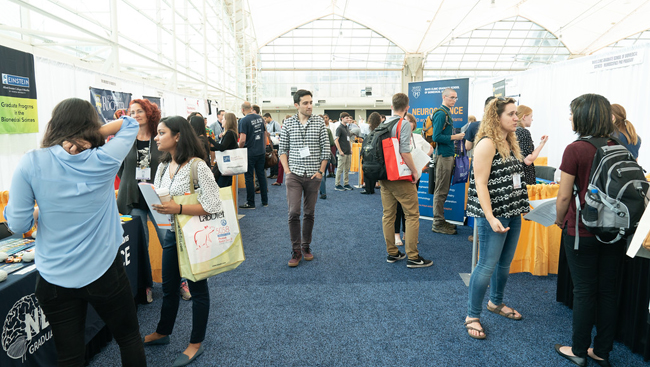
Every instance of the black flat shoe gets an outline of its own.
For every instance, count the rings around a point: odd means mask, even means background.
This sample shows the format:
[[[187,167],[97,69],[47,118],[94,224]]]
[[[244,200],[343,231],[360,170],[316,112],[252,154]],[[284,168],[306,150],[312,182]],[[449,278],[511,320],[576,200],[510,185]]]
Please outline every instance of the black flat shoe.
[[[611,367],[611,365],[608,359],[600,359],[602,360],[595,359],[590,356],[588,357],[598,365],[602,367]]]
[[[564,358],[577,365],[582,367],[586,367],[587,363],[587,359],[585,358],[580,357],[576,356],[570,356],[565,354],[560,351],[560,348],[564,346],[560,344],[555,344],[554,348],[557,353]]]
[[[164,345],[170,344],[170,336],[168,335],[161,338],[147,342],[144,342],[144,338],[143,341],[143,345],[145,346]]]
[[[370,194],[372,193],[365,190],[363,190],[359,193],[361,194],[368,195],[366,194]]]

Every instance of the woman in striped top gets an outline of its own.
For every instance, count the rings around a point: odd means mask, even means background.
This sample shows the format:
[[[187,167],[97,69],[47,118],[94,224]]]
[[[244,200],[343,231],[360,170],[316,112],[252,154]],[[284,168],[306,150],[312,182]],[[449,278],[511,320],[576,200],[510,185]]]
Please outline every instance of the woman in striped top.
[[[476,219],[475,223],[478,227],[480,250],[479,261],[470,278],[468,309],[465,326],[470,337],[483,340],[486,335],[480,323],[481,306],[488,286],[490,284],[490,295],[487,310],[513,320],[520,320],[523,316],[503,303],[503,293],[518,240],[521,226],[521,214],[529,211],[528,197],[526,187],[522,180],[524,173],[521,153],[515,133],[518,121],[515,102],[512,98],[499,98],[493,100],[487,107],[476,138],[477,143],[474,152],[473,169],[471,173],[468,194],[468,214]]]

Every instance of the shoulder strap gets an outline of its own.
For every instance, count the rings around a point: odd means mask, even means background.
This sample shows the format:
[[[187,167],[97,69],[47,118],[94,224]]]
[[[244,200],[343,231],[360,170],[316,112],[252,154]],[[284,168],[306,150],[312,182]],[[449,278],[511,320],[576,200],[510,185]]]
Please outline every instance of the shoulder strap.
[[[198,174],[198,167],[199,159],[195,158],[191,160],[190,165],[190,190],[191,194],[194,194],[195,189],[200,187],[199,183]]]

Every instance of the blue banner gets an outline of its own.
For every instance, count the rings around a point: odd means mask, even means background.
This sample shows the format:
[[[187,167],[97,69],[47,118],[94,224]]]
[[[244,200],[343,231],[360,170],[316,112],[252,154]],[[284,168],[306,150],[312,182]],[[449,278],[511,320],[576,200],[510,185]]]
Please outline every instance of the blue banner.
[[[131,93],[118,92],[94,88],[90,87],[90,101],[97,111],[100,117],[101,122],[104,124],[115,119],[114,116],[115,112],[120,109],[128,109],[131,98]]]
[[[410,111],[416,118],[418,127],[422,127],[428,116],[432,114],[434,109],[442,105],[442,92],[447,88],[451,88],[456,91],[458,98],[453,108],[450,109],[454,128],[459,129],[467,123],[467,115],[469,88],[469,79],[457,79],[417,82],[409,83],[408,91]],[[465,183],[451,185],[444,207],[446,220],[463,223],[465,216]],[[418,192],[418,197],[421,216],[433,218],[433,195],[428,194],[428,173],[422,175]]]

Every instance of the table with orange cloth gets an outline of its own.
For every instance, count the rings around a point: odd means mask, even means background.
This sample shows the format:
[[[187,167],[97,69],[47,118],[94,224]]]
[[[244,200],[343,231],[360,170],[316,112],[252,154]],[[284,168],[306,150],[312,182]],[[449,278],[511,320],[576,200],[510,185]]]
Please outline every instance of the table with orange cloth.
[[[529,272],[534,275],[545,276],[549,274],[557,274],[561,239],[561,229],[554,225],[547,227],[533,221],[523,220],[519,239],[516,251],[510,267],[510,273]],[[545,199],[556,197],[559,190],[559,184],[539,184],[527,186],[530,201]]]
[[[360,166],[360,153],[362,144],[360,143],[353,143],[351,144],[352,154],[350,172],[359,172]]]

